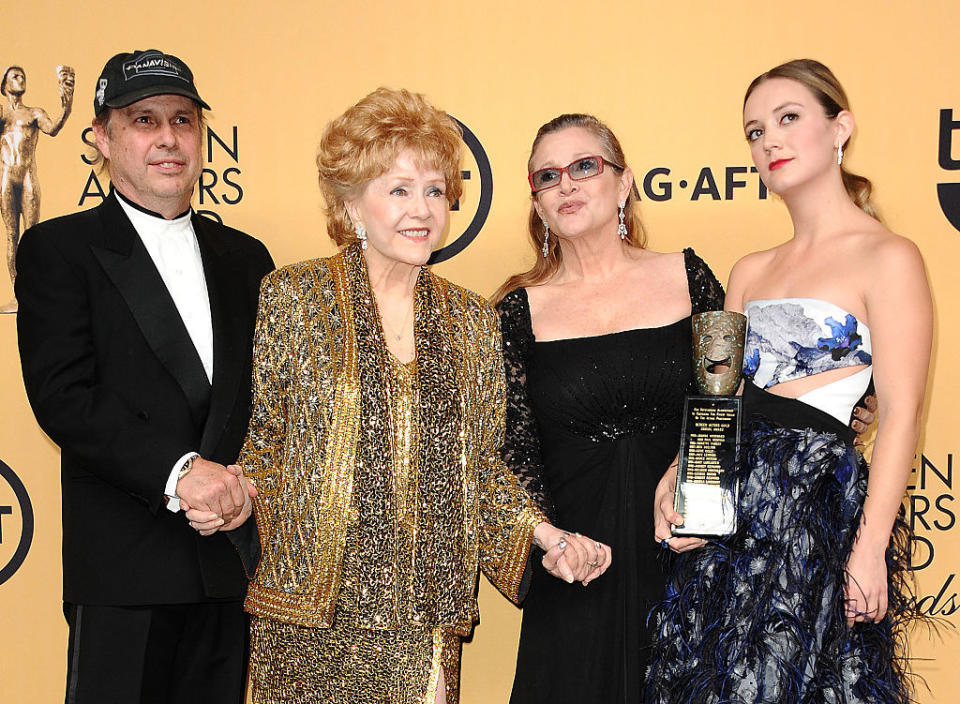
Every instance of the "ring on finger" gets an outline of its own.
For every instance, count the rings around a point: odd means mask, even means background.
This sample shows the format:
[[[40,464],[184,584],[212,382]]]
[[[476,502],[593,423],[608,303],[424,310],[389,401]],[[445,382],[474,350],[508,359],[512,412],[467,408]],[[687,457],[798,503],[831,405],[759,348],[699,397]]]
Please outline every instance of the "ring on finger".
[[[567,546],[567,543],[565,539],[566,538],[561,537],[558,541],[556,545],[560,551],[564,551]]]

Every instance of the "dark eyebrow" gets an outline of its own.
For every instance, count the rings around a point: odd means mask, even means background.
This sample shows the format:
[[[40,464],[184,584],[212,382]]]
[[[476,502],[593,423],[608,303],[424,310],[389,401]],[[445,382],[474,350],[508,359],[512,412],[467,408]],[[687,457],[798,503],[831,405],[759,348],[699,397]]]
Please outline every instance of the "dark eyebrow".
[[[779,112],[783,110],[788,107],[794,106],[802,108],[805,107],[804,105],[793,101],[788,101],[776,107],[773,111],[774,113]],[[751,124],[760,122],[757,120],[752,120],[744,124],[744,129],[748,128]]]
[[[801,104],[793,101],[789,101],[778,106],[774,110],[775,113],[786,108],[790,106],[805,107]]]
[[[126,106],[126,107],[118,109],[129,115],[155,114],[155,110],[153,108],[142,106]]]
[[[582,159],[599,156],[601,155],[597,154],[584,152],[578,156],[574,157],[570,164],[574,163]],[[536,171],[552,168],[561,168],[566,165],[546,165],[533,170]],[[548,164],[550,163],[548,160]]]

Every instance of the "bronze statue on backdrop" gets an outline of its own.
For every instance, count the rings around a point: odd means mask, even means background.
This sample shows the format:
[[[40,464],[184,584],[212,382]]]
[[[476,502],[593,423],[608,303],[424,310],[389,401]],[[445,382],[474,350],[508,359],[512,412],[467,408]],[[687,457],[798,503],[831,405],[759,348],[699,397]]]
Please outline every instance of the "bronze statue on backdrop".
[[[16,250],[21,232],[39,222],[40,190],[35,157],[39,131],[54,137],[59,133],[71,112],[74,93],[75,73],[70,66],[56,66],[61,102],[61,113],[57,119],[52,119],[43,108],[31,107],[23,104],[23,96],[26,90],[26,75],[24,69],[16,64],[6,69],[0,82],[0,94],[6,99],[0,100],[0,206],[7,244],[7,263],[11,284],[16,276]],[[15,313],[18,308],[15,298],[0,308],[0,313]]]

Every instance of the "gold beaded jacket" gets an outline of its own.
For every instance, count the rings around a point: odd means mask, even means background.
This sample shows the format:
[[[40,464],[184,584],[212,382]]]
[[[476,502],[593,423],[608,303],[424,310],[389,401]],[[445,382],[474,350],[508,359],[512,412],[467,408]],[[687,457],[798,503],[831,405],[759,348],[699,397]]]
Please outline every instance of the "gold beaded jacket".
[[[478,568],[507,596],[517,602],[535,525],[545,519],[499,458],[505,419],[505,381],[498,316],[482,298],[422,269],[415,288],[416,404],[412,410],[418,430],[417,454],[407,476],[396,476],[393,457],[387,350],[361,252],[354,244],[333,257],[284,266],[266,277],[262,285],[254,351],[252,420],[239,462],[260,491],[253,506],[263,552],[244,605],[251,614],[306,626],[329,627],[333,622],[347,558],[351,561],[350,608],[361,627],[389,629],[407,626],[447,627],[465,636],[478,616],[475,594]]]

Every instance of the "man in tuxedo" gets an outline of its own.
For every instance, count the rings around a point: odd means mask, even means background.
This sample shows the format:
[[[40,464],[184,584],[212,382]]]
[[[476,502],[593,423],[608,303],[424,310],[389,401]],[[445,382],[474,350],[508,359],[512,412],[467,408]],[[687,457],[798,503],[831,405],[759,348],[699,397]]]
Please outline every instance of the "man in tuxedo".
[[[255,492],[233,463],[243,442],[249,416],[252,341],[260,279],[274,264],[260,241],[194,213],[189,204],[202,168],[203,109],[210,108],[199,96],[190,70],[178,57],[153,50],[114,55],[106,64],[97,84],[93,130],[112,183],[111,193],[97,208],[40,223],[25,233],[18,252],[16,288],[20,355],[27,394],[40,426],[62,450],[64,610],[69,626],[67,703],[243,702],[247,633],[242,604],[246,583],[241,557],[249,570],[255,563],[256,540],[248,521],[250,498]],[[179,502],[220,515],[223,529],[210,537],[199,537],[179,509]]]

